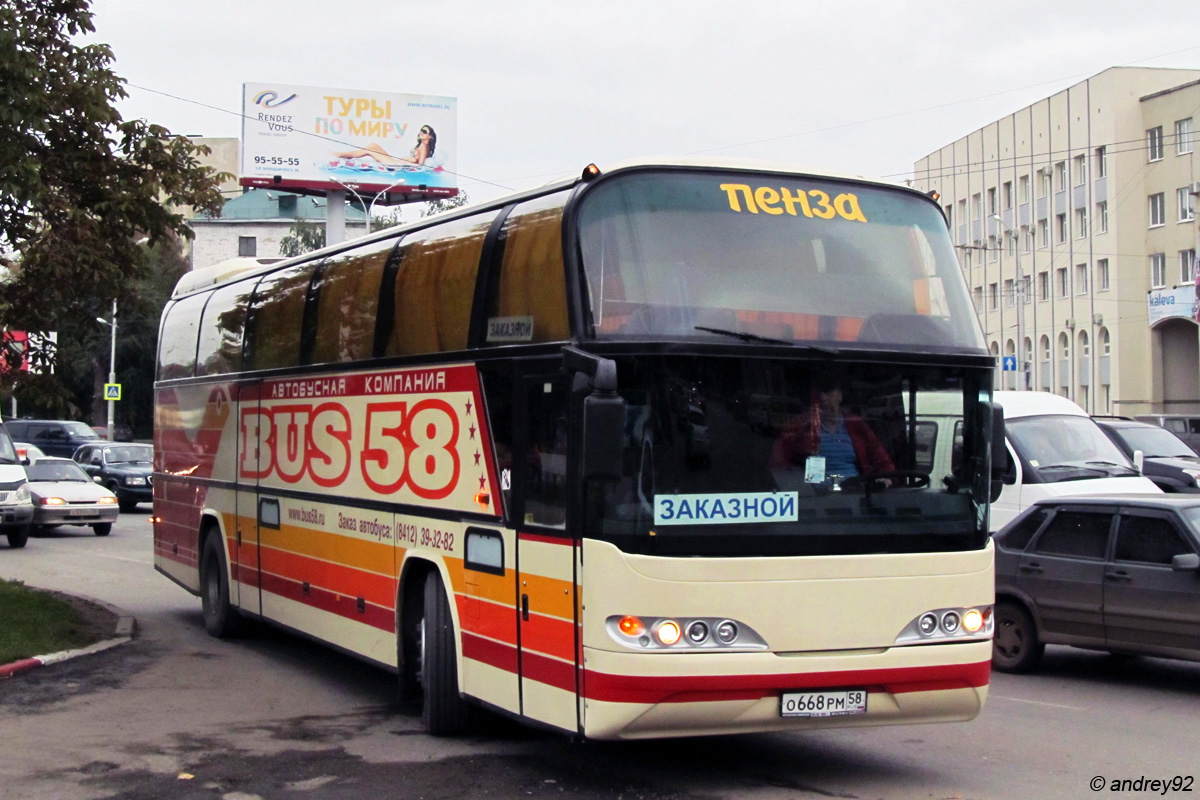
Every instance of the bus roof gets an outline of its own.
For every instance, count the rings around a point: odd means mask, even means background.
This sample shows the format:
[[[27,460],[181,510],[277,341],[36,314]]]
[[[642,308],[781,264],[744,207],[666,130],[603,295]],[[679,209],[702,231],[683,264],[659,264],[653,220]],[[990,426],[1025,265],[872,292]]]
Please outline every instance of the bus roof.
[[[549,182],[542,186],[508,195],[492,200],[471,204],[403,225],[384,229],[375,233],[339,243],[290,259],[271,259],[235,258],[193,271],[183,276],[172,291],[172,299],[239,278],[270,271],[287,262],[300,262],[316,257],[325,257],[347,249],[426,227],[434,222],[475,213],[567,189],[583,180],[587,167],[577,175]],[[900,189],[925,198],[924,193],[898,183],[852,174],[812,168],[794,164],[756,159],[706,156],[661,156],[622,160],[603,166],[597,165],[599,172],[587,176],[587,180],[617,172],[653,168],[714,169],[799,175],[867,183],[891,189]]]

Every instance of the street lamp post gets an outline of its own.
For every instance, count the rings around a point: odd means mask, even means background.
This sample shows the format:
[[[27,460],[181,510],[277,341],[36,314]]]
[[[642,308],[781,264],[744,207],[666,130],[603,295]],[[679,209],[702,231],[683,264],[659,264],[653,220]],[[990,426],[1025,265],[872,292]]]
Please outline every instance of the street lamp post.
[[[1021,243],[1017,232],[1005,223],[999,214],[993,214],[993,218],[1016,240],[1014,249],[1015,255],[1015,290],[1017,306],[1017,354],[1019,378],[1017,384],[1017,388],[1023,390],[1028,388],[1028,376],[1026,371],[1024,325],[1025,286],[1020,257]]]
[[[335,177],[331,177],[333,181],[349,191],[358,199],[360,205],[366,213],[365,226],[365,236],[371,232],[371,216],[373,212],[373,207],[380,197],[384,196],[392,189],[406,182],[405,179],[398,179],[375,194],[369,206],[353,185],[344,182]]]
[[[115,365],[115,359],[117,335],[117,303],[115,298],[112,305],[112,316],[111,321],[98,317],[96,318],[98,322],[110,326],[111,330],[110,359],[110,368],[108,376],[108,384],[116,384]],[[108,441],[114,441],[115,429],[115,400],[110,398],[107,402],[107,437]]]

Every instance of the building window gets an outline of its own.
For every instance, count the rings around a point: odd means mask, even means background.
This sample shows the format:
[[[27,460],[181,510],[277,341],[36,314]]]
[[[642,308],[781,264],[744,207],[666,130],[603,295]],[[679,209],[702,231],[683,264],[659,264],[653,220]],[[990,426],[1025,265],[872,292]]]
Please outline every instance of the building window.
[[[1076,219],[1075,219],[1077,238],[1087,238],[1087,219],[1086,208],[1080,208],[1076,210]]]
[[[983,289],[980,285],[973,289],[973,297],[974,303],[977,313],[981,313],[983,310]]]
[[[1194,220],[1194,195],[1191,194],[1191,187],[1182,187],[1177,190],[1178,222],[1189,222]]]
[[[1059,341],[1061,356],[1062,360],[1068,360],[1070,357],[1070,351],[1069,346],[1070,340],[1065,332],[1060,334]]]
[[[973,250],[964,247],[964,269],[969,271],[972,266],[973,254]]]
[[[1105,145],[1095,148],[1095,172],[1098,178],[1105,178],[1107,175],[1107,166],[1106,159],[1107,153]]]
[[[997,196],[996,189],[994,187],[987,189],[987,206],[989,215],[993,215],[998,212],[997,203]]]
[[[1149,227],[1157,227],[1165,224],[1165,198],[1164,193],[1157,193],[1149,196],[1148,201],[1148,205]]]
[[[1056,231],[1056,240],[1059,244],[1065,242],[1067,238],[1067,232],[1066,213],[1055,215]]]
[[[995,235],[988,237],[987,249],[989,260],[993,262],[997,260],[998,247]]]
[[[1064,298],[1068,296],[1069,288],[1069,275],[1066,267],[1056,269],[1056,276],[1058,288],[1058,298]]]
[[[1059,191],[1065,191],[1067,188],[1068,179],[1066,162],[1058,162],[1055,166],[1056,185],[1057,185]]]
[[[967,213],[967,203],[966,199],[958,200],[958,219],[960,224],[964,225],[969,221]]]
[[[1018,179],[1019,202],[1024,203],[1028,202],[1030,198],[1029,193],[1029,178],[1027,175],[1021,175]]]
[[[1076,264],[1075,285],[1076,283],[1076,293],[1082,295],[1086,295],[1088,291],[1088,272],[1086,263]]]
[[[1106,233],[1108,230],[1108,201],[1097,202],[1096,217],[1098,229],[1097,230],[1098,233]]]
[[[1050,342],[1048,336],[1043,335],[1040,340],[1042,355],[1042,361],[1048,364],[1051,358]]]
[[[1011,307],[1015,304],[1014,289],[1014,282],[1011,278],[1004,281],[1004,287],[1005,305]]]
[[[988,288],[989,300],[989,308],[994,311],[999,309],[999,303],[997,287],[997,283],[991,283]]]
[[[1027,275],[1022,277],[1020,286],[1020,290],[1023,303],[1027,304],[1032,301],[1031,282],[1031,277]]]
[[[1033,236],[1029,226],[1021,226],[1022,251],[1027,253],[1031,251],[1033,244]]]
[[[982,194],[977,193],[972,196],[973,215],[973,219],[980,220],[983,218]]]
[[[1147,130],[1148,160],[1152,162],[1163,159],[1163,130],[1161,126]]]
[[[1079,336],[1079,351],[1081,357],[1086,357],[1090,355],[1090,341],[1086,331],[1080,331]]]
[[[1041,271],[1038,275],[1038,295],[1040,301],[1048,301],[1050,297],[1049,282],[1049,275],[1047,271]]]
[[[944,211],[947,221],[948,227],[953,227],[953,204],[949,204],[944,207]]]
[[[1084,185],[1086,182],[1086,155],[1082,154],[1073,158],[1075,175],[1075,185]]]
[[[1049,229],[1047,221],[1043,219],[1038,221],[1038,226],[1040,247],[1047,247],[1049,244]]]
[[[1182,155],[1192,152],[1192,118],[1175,121],[1175,135],[1177,155]]]
[[[1164,288],[1166,284],[1165,254],[1164,253],[1150,255],[1152,288]]]
[[[256,237],[250,236],[240,236],[238,239],[238,255],[241,257],[256,257],[257,253],[256,241]]]
[[[1002,194],[1003,208],[1007,210],[1013,208],[1013,183],[1009,181],[1002,184]]]
[[[1106,328],[1102,328],[1100,333],[1101,345],[1101,356],[1109,356],[1111,353],[1111,338],[1109,330]]]
[[[1109,279],[1109,263],[1108,259],[1099,259],[1097,262],[1097,273],[1098,289],[1102,291],[1106,291],[1110,288]]]
[[[1180,278],[1180,282],[1186,284],[1194,283],[1196,277],[1195,270],[1195,256],[1196,250],[1193,248],[1179,251]]]
[[[1052,193],[1051,176],[1051,172],[1047,167],[1038,171],[1039,193],[1039,197],[1045,197]]]
[[[1017,237],[1014,233],[1013,235],[1006,237],[1007,243],[1007,250],[1009,256],[1016,256]]]

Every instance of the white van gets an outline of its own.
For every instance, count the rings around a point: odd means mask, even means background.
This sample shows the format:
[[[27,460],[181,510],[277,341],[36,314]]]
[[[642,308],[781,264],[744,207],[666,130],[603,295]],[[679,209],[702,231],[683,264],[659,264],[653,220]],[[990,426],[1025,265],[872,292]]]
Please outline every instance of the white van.
[[[1052,393],[1032,391],[997,391],[993,397],[1004,409],[1009,466],[1003,478],[1004,486],[999,499],[991,505],[990,527],[995,532],[1033,502],[1044,498],[1092,494],[1141,493],[1161,493],[1148,478],[1144,477],[1080,407],[1072,401]]]

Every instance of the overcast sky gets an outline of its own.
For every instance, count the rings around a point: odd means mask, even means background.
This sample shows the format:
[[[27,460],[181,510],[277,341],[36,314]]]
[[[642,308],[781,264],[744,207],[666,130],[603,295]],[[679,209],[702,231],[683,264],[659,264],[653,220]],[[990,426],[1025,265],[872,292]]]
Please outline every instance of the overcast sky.
[[[929,3],[877,0],[843,3],[772,0],[739,0],[734,2],[629,0],[360,0],[352,4],[286,0],[205,0],[186,4],[168,0],[95,0],[95,39],[113,46],[116,72],[130,83],[124,117],[144,117],[182,135],[239,136],[242,82],[265,82],[457,97],[459,185],[480,201],[577,173],[588,163],[665,154],[701,153],[762,158],[902,180],[918,158],[1000,117],[1113,65],[1200,68],[1200,2],[1168,0],[1147,5],[1126,0],[983,3]]]

